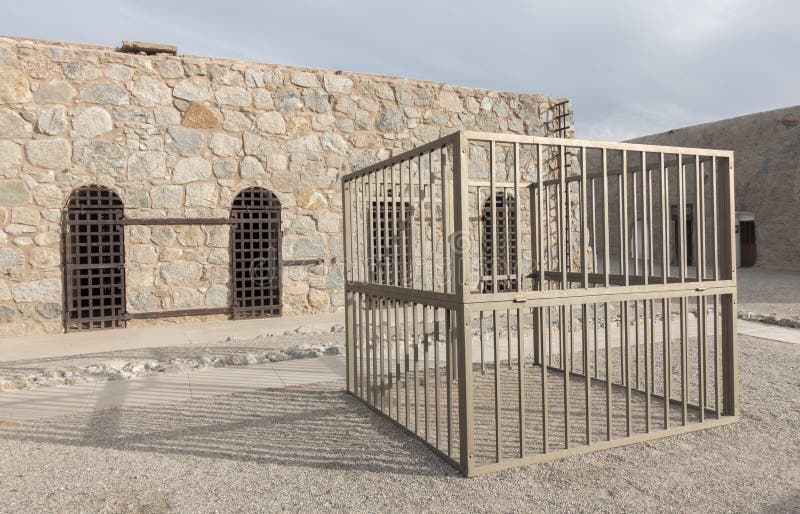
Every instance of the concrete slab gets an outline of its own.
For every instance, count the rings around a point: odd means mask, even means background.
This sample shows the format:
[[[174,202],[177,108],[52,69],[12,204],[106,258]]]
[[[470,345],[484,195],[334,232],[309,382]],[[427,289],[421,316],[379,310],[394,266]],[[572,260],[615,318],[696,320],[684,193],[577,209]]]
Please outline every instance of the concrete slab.
[[[344,314],[340,312],[303,316],[215,322],[192,324],[181,324],[61,334],[38,335],[8,338],[0,338],[0,362],[49,358],[133,349],[182,346],[204,346],[231,338],[250,339],[263,335],[278,335],[302,327],[317,331],[328,331],[336,324],[344,324]]]
[[[125,380],[18,391],[0,395],[0,422],[30,420],[83,412],[87,412],[168,402],[185,401],[211,396],[251,391],[266,388],[279,388],[313,383],[343,381],[345,374],[345,359],[341,356],[325,356],[321,357],[250,366],[215,368],[193,373],[164,375]]]
[[[739,334],[745,335],[753,337],[789,343],[800,344],[800,329],[795,329],[757,322],[748,321],[739,319],[737,322],[737,330]]]

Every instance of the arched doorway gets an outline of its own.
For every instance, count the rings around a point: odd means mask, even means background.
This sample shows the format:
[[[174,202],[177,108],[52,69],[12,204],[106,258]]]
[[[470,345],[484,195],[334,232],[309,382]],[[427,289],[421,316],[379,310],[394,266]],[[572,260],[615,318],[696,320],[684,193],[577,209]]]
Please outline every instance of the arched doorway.
[[[232,292],[233,303],[232,310],[234,319],[240,319],[281,316],[281,207],[278,198],[271,192],[265,189],[255,187],[243,190],[234,199],[231,210],[232,228],[231,246]]]
[[[482,289],[483,293],[517,291],[517,254],[516,203],[513,195],[497,191],[494,198],[495,214],[495,225],[493,231],[492,222],[492,198],[487,198],[483,205],[481,220],[483,235],[481,243],[482,271]],[[494,261],[496,261],[496,275],[497,283],[494,284],[492,274]],[[493,242],[493,233],[497,240],[495,249]]]
[[[64,319],[66,332],[121,327],[125,325],[126,300],[125,293],[124,228],[120,222],[124,215],[124,205],[116,193],[102,186],[90,185],[72,191],[63,215],[64,298]]]

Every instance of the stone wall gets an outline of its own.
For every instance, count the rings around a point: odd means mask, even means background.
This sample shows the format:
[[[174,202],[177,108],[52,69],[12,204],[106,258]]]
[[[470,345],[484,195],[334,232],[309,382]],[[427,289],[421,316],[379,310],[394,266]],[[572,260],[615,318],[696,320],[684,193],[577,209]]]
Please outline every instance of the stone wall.
[[[755,214],[758,254],[758,263],[765,266],[794,269],[800,269],[800,243],[796,223],[800,215],[800,106],[786,108],[673,130],[663,133],[637,138],[633,142],[730,150],[734,150],[735,190],[735,205],[737,211],[749,211]]]
[[[283,259],[322,258],[322,264],[283,268],[283,312],[293,314],[342,308],[341,274],[341,198],[338,180],[343,174],[460,129],[468,129],[546,135],[551,107],[564,99],[545,95],[502,93],[399,78],[186,56],[124,54],[107,47],[0,38],[0,335],[62,331],[61,214],[70,192],[81,185],[96,184],[113,189],[125,204],[125,218],[181,217],[186,218],[227,217],[233,199],[244,187],[261,186],[273,191],[282,203]],[[225,305],[229,302],[228,230],[217,226],[126,226],[127,309],[140,312]]]

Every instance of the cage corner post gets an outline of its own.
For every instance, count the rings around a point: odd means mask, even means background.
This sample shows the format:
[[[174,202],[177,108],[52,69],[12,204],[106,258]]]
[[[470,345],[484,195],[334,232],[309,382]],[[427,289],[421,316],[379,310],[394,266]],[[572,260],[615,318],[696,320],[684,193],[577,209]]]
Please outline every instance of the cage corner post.
[[[355,393],[355,310],[356,306],[353,292],[349,290],[349,265],[352,253],[351,240],[349,236],[352,232],[351,227],[351,219],[349,205],[349,200],[347,192],[348,182],[342,180],[342,207],[344,242],[344,254],[343,267],[344,287],[345,305],[346,371],[347,369],[346,382],[347,391],[351,393]]]

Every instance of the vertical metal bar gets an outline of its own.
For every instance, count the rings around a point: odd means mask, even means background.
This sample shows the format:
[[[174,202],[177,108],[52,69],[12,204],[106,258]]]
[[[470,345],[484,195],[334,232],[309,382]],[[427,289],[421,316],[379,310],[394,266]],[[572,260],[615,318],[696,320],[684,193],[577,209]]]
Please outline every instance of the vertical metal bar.
[[[380,343],[381,383],[381,410],[386,413],[391,417],[391,353],[389,345],[389,313],[388,300],[381,297],[380,304],[380,326],[379,333]],[[386,404],[387,408],[384,410],[384,399],[387,395]],[[387,386],[387,378],[388,380],[388,389]]]
[[[419,344],[417,326],[417,304],[412,302],[412,331],[414,354],[414,368],[413,372],[414,382],[414,431],[415,435],[419,435],[419,379],[418,375],[419,361]]]
[[[381,388],[379,382],[379,378],[380,370],[379,365],[380,347],[379,312],[380,310],[378,297],[372,296],[370,300],[371,301],[372,315],[373,343],[372,354],[373,352],[373,406],[380,409],[381,408],[382,396],[380,401],[378,394],[381,394]]]
[[[642,182],[641,186],[642,190],[642,229],[643,266],[644,284],[648,286],[649,282],[650,269],[648,265],[650,261],[650,221],[649,210],[652,206],[648,204],[648,191],[649,173],[646,162],[646,152],[643,151],[641,160],[642,170]]]
[[[507,365],[509,370],[513,369],[511,358],[512,352],[511,353],[512,348],[511,339],[511,309],[506,310],[507,338]]]
[[[395,385],[396,407],[396,419],[399,423],[401,418],[400,413],[401,402],[400,387],[401,366],[400,351],[400,341],[399,336],[400,326],[398,301],[393,301],[394,309],[394,318],[395,324],[394,328],[395,342]]]
[[[645,378],[645,409],[646,415],[645,430],[648,434],[651,430],[651,375],[653,374],[652,361],[648,357],[652,357],[650,348],[651,340],[649,331],[647,329],[649,320],[653,318],[652,306],[651,302],[648,310],[648,302],[646,299],[643,304],[645,324],[644,329],[644,356]]]
[[[566,317],[566,306],[561,305],[559,319],[561,341],[562,366],[564,379],[563,386],[565,411],[564,412],[565,440],[565,449],[569,449],[571,440],[570,411],[570,373],[569,360],[571,360],[571,355],[567,355]]]
[[[722,386],[719,365],[721,350],[721,337],[720,306],[720,295],[715,295],[714,300],[714,342],[715,346],[714,361],[715,391],[715,402],[716,418],[720,419],[722,414],[721,403],[721,395],[720,395]]]
[[[376,231],[374,206],[374,200],[372,200],[372,174],[366,175],[367,181],[367,193],[364,200],[366,212],[368,216],[368,222],[365,228],[366,233],[365,236],[367,243],[366,249],[368,250],[368,283],[374,283],[376,275],[375,270],[375,249],[377,236]]]
[[[544,347],[540,350],[542,357],[542,361],[540,365],[541,371],[541,387],[542,409],[542,441],[543,449],[542,453],[548,453],[548,401],[547,364],[544,359]],[[536,327],[539,332],[539,339],[544,346],[544,339],[543,328],[540,322]],[[539,319],[543,319],[542,311],[543,307],[536,307],[539,311]]]
[[[712,156],[712,208],[713,242],[713,280],[717,281],[720,277],[719,256],[719,221],[718,212],[719,208],[718,201],[717,176],[717,158]]]
[[[629,277],[628,232],[628,189],[627,151],[623,149],[622,162],[622,190],[620,200],[622,204],[622,234],[623,238],[621,246],[623,255],[622,260],[623,266],[622,271],[624,274],[624,285],[629,287],[630,283]]]
[[[385,285],[391,285],[390,276],[391,266],[390,257],[387,253],[390,251],[389,244],[390,244],[389,237],[390,222],[389,217],[389,202],[388,197],[389,189],[387,179],[387,167],[382,167],[383,200],[382,225],[382,235],[380,239],[381,271],[381,283]]]
[[[429,336],[427,316],[428,305],[422,304],[422,327],[423,349],[423,377],[424,411],[425,424],[424,429],[424,439],[430,443],[429,434],[429,390],[428,392],[429,380],[428,364],[429,358]]]
[[[607,301],[604,305],[605,349],[605,361],[606,383],[606,406],[607,418],[606,422],[607,440],[610,441],[613,439],[612,430],[612,382],[611,359],[610,351],[611,339],[609,312],[609,305]]]
[[[702,272],[704,264],[703,259],[703,251],[704,235],[702,231],[704,225],[701,221],[704,215],[702,208],[702,173],[699,154],[695,156],[695,199],[694,214],[693,218],[695,231],[695,251],[696,281],[702,282]]]
[[[496,462],[500,462],[502,457],[501,452],[502,443],[501,438],[501,425],[500,386],[500,372],[501,370],[499,352],[498,336],[497,323],[498,325],[497,310],[492,310],[493,326],[493,342],[495,367],[494,365],[495,377],[494,403],[495,409],[495,438]]]
[[[448,293],[453,292],[452,281],[452,273],[448,273],[449,261],[449,247],[453,229],[453,217],[450,211],[451,206],[448,200],[449,183],[446,176],[447,172],[446,167],[446,153],[444,147],[440,151],[440,161],[441,193],[442,229],[443,257],[442,255],[443,288],[443,292]]]
[[[610,285],[610,255],[609,232],[609,212],[608,189],[607,150],[604,147],[602,150],[602,179],[603,201],[603,218],[604,240],[604,287],[608,288]],[[606,321],[608,324],[607,307],[606,303]],[[608,340],[606,344],[608,345]]]
[[[585,380],[585,401],[586,423],[586,444],[591,445],[591,376],[590,372],[589,343],[587,330],[588,322],[588,315],[587,304],[582,304],[582,329],[583,351],[583,369]]]
[[[490,147],[490,196],[491,238],[492,245],[491,248],[491,262],[492,284],[492,293],[497,293],[497,259],[498,255],[497,226],[496,198],[495,153],[495,142],[491,140]]]
[[[437,238],[436,233],[436,223],[435,200],[436,189],[434,182],[433,159],[433,150],[428,153],[429,180],[430,198],[431,224],[431,290],[436,292],[436,271],[435,266],[437,261],[436,258],[436,242]],[[437,411],[437,420],[438,418],[438,409]]]
[[[400,236],[397,223],[401,204],[398,200],[394,172],[394,165],[389,167],[391,192],[391,210],[387,212],[387,219],[391,211],[391,239],[388,243],[390,245],[391,257],[392,284],[396,286],[400,286],[404,285],[400,282],[398,260],[401,242]],[[402,191],[401,193],[401,202],[402,200]]]
[[[680,312],[681,334],[681,382],[682,404],[682,424],[686,425],[688,421],[688,414],[687,410],[688,406],[688,334],[687,319],[688,303],[686,295],[680,298]]]
[[[539,269],[539,276],[538,291],[544,291],[544,255],[545,233],[550,234],[549,224],[550,218],[547,214],[545,208],[547,201],[547,189],[544,183],[544,170],[542,166],[542,144],[536,144],[536,159],[537,175],[539,183],[536,189],[537,207],[537,218],[536,220],[538,229],[537,233],[539,246],[536,250],[536,258]],[[542,221],[546,221],[545,226],[542,226]],[[540,364],[545,362],[541,360]],[[548,254],[550,253],[548,246]],[[548,245],[550,244],[548,239]]]
[[[558,220],[559,234],[558,240],[559,242],[559,263],[561,270],[561,289],[567,289],[567,253],[565,231],[568,230],[567,223],[567,213],[569,209],[565,170],[565,149],[564,145],[559,145],[559,178],[558,201],[558,210],[559,216]]]
[[[686,212],[685,181],[685,172],[682,160],[682,154],[678,154],[678,198],[679,233],[678,240],[678,247],[680,251],[680,279],[682,283],[686,280],[687,257],[686,244],[686,223],[685,216]]]
[[[438,307],[433,307],[434,337],[434,370],[435,382],[434,393],[435,417],[435,446],[440,449],[440,412],[441,414],[440,403],[441,375],[440,367],[439,344],[439,320]],[[436,262],[432,258],[432,262]]]
[[[698,392],[699,400],[698,404],[699,414],[699,420],[701,423],[705,420],[706,390],[706,383],[705,379],[706,371],[706,363],[705,359],[706,347],[706,305],[705,296],[701,295],[697,297],[697,306],[698,314],[697,318],[698,324]]]
[[[417,156],[418,186],[418,197],[419,219],[419,236],[420,258],[420,289],[425,290],[425,272],[424,239],[425,228],[424,225],[425,216],[424,212],[423,193],[422,163],[421,156]]]
[[[515,221],[515,227],[516,255],[515,259],[516,265],[516,291],[522,291],[522,277],[521,273],[522,265],[522,244],[520,212],[520,177],[519,154],[519,143],[513,143],[514,153],[514,206],[513,213]],[[511,268],[507,271],[511,275]]]
[[[481,373],[485,374],[485,354],[484,329],[484,311],[480,311],[479,316],[479,333],[480,345],[481,367]]]
[[[355,324],[354,315],[354,303],[353,294],[348,291],[346,286],[345,290],[346,314],[345,322],[346,326],[346,359],[347,365],[346,382],[347,390],[352,393],[355,392],[355,342],[353,329]],[[344,236],[344,257],[343,274],[347,282],[352,278],[348,275],[351,271],[348,261],[352,255],[352,240],[351,219],[352,213],[350,209],[350,182],[343,182],[342,188],[343,224]]]
[[[445,309],[445,333],[446,355],[446,373],[447,385],[446,389],[447,403],[447,407],[448,455],[453,456],[453,425],[452,412],[453,408],[452,401],[452,391],[454,358],[453,346],[455,342],[453,338],[451,318],[451,313],[450,309]]]
[[[669,298],[662,299],[663,337],[664,346],[663,349],[664,373],[664,428],[666,431],[669,427],[669,420],[671,397],[671,378],[672,374],[671,361],[671,311]]]
[[[460,450],[459,454],[463,473],[469,477],[474,457],[474,413],[472,367],[472,345],[471,341],[472,333],[470,325],[472,318],[472,314],[468,307],[462,303],[457,306],[457,338],[460,348],[458,355],[458,366],[459,416],[460,431],[459,436]],[[461,180],[462,176],[457,178]]]
[[[410,407],[409,378],[410,362],[408,341],[409,337],[409,317],[408,302],[403,301],[403,331],[404,353],[404,362],[405,370],[404,374],[405,386],[405,413],[406,427],[410,429]],[[414,385],[416,390],[416,379]]]
[[[518,363],[518,390],[519,426],[520,458],[524,458],[526,442],[525,435],[525,412],[524,389],[524,349],[523,324],[522,314],[523,310],[516,308],[517,322],[517,341]]]
[[[407,243],[410,236],[407,232],[406,217],[406,206],[410,204],[411,193],[410,189],[411,187],[410,183],[408,184],[409,190],[408,195],[409,201],[406,203],[406,198],[403,167],[403,163],[399,162],[400,213],[400,223],[401,227],[400,232],[396,237],[400,246],[401,260],[401,279],[398,284],[404,287],[409,287],[409,271],[407,268],[407,253],[410,249],[407,248]],[[410,160],[409,162],[409,173],[410,171]]]
[[[739,416],[738,354],[737,345],[737,292],[723,296],[722,305],[722,330],[723,348],[722,352],[723,384],[723,414],[727,416]],[[734,164],[732,155],[727,160],[727,170],[722,171],[723,198],[724,202],[721,210],[724,214],[725,225],[720,249],[721,253],[722,277],[736,281],[735,229],[734,184]]]
[[[634,246],[633,250],[634,270],[634,275],[639,276],[639,245],[638,214],[638,196],[637,177],[637,173],[634,166],[632,173],[631,182],[632,186],[633,218]]]
[[[588,243],[586,239],[587,227],[587,180],[586,157],[586,147],[581,147],[581,155],[582,159],[581,166],[581,215],[580,231],[581,257],[583,288],[589,288],[588,277],[588,271],[589,269],[587,255],[587,249]],[[585,329],[586,319],[584,316],[583,322]]]
[[[669,213],[669,193],[668,168],[665,167],[664,156],[663,151],[660,155],[660,178],[661,200],[662,250],[662,283],[667,284],[670,273],[669,252],[669,222],[670,218]]]
[[[624,365],[626,396],[626,410],[627,436],[632,436],[632,424],[631,407],[632,393],[631,386],[630,363],[629,340],[628,315],[629,306],[627,301],[622,301],[621,306],[622,310],[621,315],[622,337],[624,361]]]
[[[652,169],[648,169],[647,182],[648,200],[647,198],[648,206],[649,232],[650,273],[654,274],[655,265],[654,248],[654,233],[652,225],[653,223],[653,202]],[[652,311],[652,301],[651,303],[651,313]]]
[[[386,337],[387,363],[388,387],[388,414],[391,419],[392,415],[392,396],[393,392],[396,394],[395,382],[397,378],[392,360],[392,333],[396,331],[396,321],[392,330],[392,307],[396,302],[392,300],[386,300],[386,329],[385,333]]]

